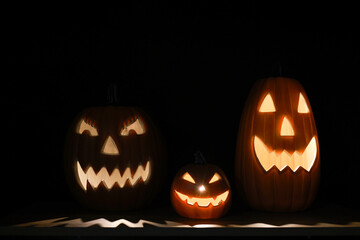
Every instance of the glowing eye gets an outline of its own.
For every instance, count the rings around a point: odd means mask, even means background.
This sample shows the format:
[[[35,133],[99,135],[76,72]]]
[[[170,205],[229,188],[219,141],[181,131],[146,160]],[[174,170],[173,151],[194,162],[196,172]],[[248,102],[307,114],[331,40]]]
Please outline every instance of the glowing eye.
[[[195,181],[187,171],[182,177],[183,179],[192,183],[195,184]]]
[[[306,101],[302,94],[300,92],[299,96],[298,109],[298,113],[309,113],[309,109],[307,105]]]
[[[128,136],[132,130],[133,131],[138,135],[141,135],[145,133],[145,129],[143,124],[141,120],[138,117],[133,123],[129,124],[123,128],[122,129],[120,132],[120,135],[123,136]]]
[[[90,135],[91,136],[98,136],[98,133],[96,128],[89,123],[85,122],[85,121],[83,118],[82,121],[78,124],[77,131],[78,134],[83,134],[84,131],[87,131]]]
[[[217,173],[215,173],[209,182],[209,184],[219,181],[221,178],[221,176]]]
[[[276,111],[273,99],[272,98],[270,93],[268,93],[265,97],[261,104],[260,109],[259,107],[259,112],[276,112]]]

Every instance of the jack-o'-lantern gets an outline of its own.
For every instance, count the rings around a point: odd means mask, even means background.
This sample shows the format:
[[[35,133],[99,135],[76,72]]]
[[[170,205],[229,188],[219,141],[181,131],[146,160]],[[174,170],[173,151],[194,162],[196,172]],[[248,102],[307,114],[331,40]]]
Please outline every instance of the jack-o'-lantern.
[[[250,93],[244,108],[239,128],[235,166],[235,175],[237,187],[245,201],[254,208],[269,211],[297,211],[307,209],[316,197],[320,176],[320,164],[318,136],[314,118],[310,103],[304,89],[298,81],[287,78],[278,77],[260,80],[256,83]]]
[[[165,162],[161,140],[156,128],[149,117],[140,109],[131,107],[107,106],[86,109],[76,117],[74,123],[70,128],[65,145],[65,169],[70,187],[79,201],[86,206],[97,209],[116,210],[126,210],[138,208],[147,204],[155,195],[159,189],[165,169]]]
[[[179,215],[190,218],[204,219],[217,218],[223,216],[229,209],[231,201],[231,188],[224,172],[217,166],[213,164],[207,164],[201,153],[197,152],[196,157],[197,161],[195,163],[186,165],[178,172],[173,181],[171,189],[171,201],[174,208]]]

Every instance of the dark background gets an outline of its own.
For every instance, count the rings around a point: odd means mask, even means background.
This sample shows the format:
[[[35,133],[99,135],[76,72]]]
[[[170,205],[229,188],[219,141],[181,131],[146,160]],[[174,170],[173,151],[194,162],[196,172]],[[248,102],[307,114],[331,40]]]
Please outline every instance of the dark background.
[[[321,156],[321,184],[316,204],[333,202],[355,208],[360,200],[358,194],[360,190],[359,127],[359,39],[356,32],[337,32],[333,27],[346,25],[348,30],[353,30],[348,12],[333,6],[333,11],[314,10],[308,6],[284,6],[286,11],[270,4],[264,5],[240,1],[236,4],[226,1],[212,5],[203,1],[186,2],[176,5],[144,1],[132,1],[127,6],[103,8],[83,6],[13,6],[5,9],[4,36],[5,64],[1,83],[2,125],[1,129],[3,138],[1,159],[2,213],[10,212],[19,206],[41,201],[75,201],[67,188],[64,176],[62,155],[65,136],[69,126],[76,115],[84,108],[106,104],[106,89],[109,83],[116,82],[119,87],[119,99],[125,106],[140,106],[149,114],[159,127],[167,143],[168,161],[167,178],[160,196],[164,204],[169,204],[169,188],[173,177],[180,167],[193,160],[192,155],[195,150],[201,150],[210,162],[218,165],[225,171],[234,189],[233,168],[238,125],[245,100],[254,81],[261,78],[281,75],[299,80],[306,90],[312,106],[318,130]],[[315,27],[316,32],[288,32],[304,24]],[[327,31],[320,26],[324,23],[331,28]],[[239,201],[235,195],[234,202]]]

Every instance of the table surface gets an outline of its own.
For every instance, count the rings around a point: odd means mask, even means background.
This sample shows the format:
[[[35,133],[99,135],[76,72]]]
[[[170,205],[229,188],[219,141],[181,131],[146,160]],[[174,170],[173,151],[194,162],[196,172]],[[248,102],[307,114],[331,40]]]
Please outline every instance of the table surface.
[[[205,220],[188,219],[177,215],[170,206],[146,209],[140,211],[122,212],[101,212],[75,208],[71,204],[64,202],[46,202],[44,203],[37,203],[3,217],[0,222],[0,236],[120,236],[308,236],[360,236],[360,211],[351,209],[337,204],[323,204],[302,212],[292,213],[276,213],[257,211],[249,209],[242,209],[235,211],[231,211],[224,217],[219,219]]]

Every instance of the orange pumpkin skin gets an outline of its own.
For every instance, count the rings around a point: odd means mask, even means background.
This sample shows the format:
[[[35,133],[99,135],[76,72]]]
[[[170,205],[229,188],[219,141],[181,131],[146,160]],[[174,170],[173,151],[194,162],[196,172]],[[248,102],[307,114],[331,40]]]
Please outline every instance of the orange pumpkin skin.
[[[206,219],[219,218],[227,213],[231,204],[231,188],[224,172],[218,167],[212,164],[189,164],[182,168],[176,175],[173,181],[171,189],[171,201],[174,208],[179,215],[189,218],[200,219]],[[178,192],[191,198],[211,198],[213,199],[222,194],[226,193],[226,199],[217,205],[211,203],[207,206],[200,206],[196,201],[192,205],[188,204],[186,200],[181,199],[176,192]],[[186,173],[189,173],[196,183],[191,183],[181,177]],[[215,182],[209,184],[209,182],[216,172],[222,178]],[[199,187],[204,186],[204,192],[199,191]]]
[[[69,129],[65,144],[64,156],[65,172],[70,189],[81,204],[89,208],[104,210],[128,210],[137,209],[149,204],[159,191],[164,177],[166,160],[162,141],[156,128],[147,114],[140,109],[131,107],[107,106],[86,109],[77,116]],[[135,180],[132,184],[128,178],[120,188],[121,183],[101,180],[99,184],[91,184],[91,179],[81,181],[79,175],[79,165],[84,173],[91,168],[95,174],[99,174],[100,179],[100,172],[106,170],[107,177],[115,175],[117,170],[124,177],[128,171]],[[134,176],[138,169],[149,170],[145,178]],[[137,123],[131,125],[137,118],[142,123],[140,128]]]
[[[250,206],[256,209],[270,211],[291,212],[304,210],[310,206],[316,196],[320,179],[320,158],[318,137],[314,118],[307,95],[299,82],[293,79],[279,77],[260,80],[252,88],[245,105],[239,127],[238,138],[236,149],[235,170],[236,185],[242,199],[246,201]],[[277,160],[271,161],[269,165],[262,165],[262,155],[255,151],[256,139],[262,141],[269,151],[274,151],[272,158]],[[301,157],[309,145],[316,148],[316,151],[307,150],[310,159],[315,159],[306,164],[301,162],[302,157],[292,163],[286,155],[294,157],[295,151]],[[262,110],[264,100],[269,93],[275,108],[269,112]],[[286,127],[283,127],[285,116],[288,120],[286,126],[294,131],[285,133]],[[278,159],[280,155],[285,157],[283,163]],[[306,107],[299,106],[299,102],[305,103]]]

